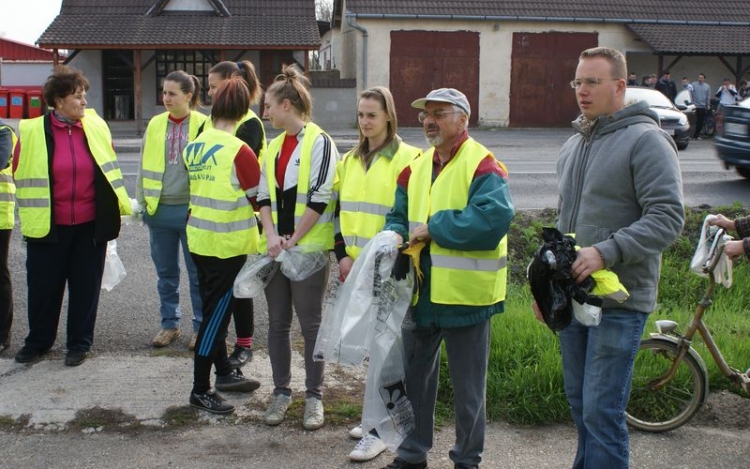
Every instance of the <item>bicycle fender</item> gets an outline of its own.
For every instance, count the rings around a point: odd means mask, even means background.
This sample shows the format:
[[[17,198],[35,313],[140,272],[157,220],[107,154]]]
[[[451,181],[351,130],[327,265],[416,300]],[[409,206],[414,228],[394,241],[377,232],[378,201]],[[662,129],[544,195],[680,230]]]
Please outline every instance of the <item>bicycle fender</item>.
[[[704,360],[702,358],[692,347],[688,347],[687,353],[693,357],[700,367],[703,373],[703,379],[706,391],[702,399],[701,405],[705,404],[708,396],[709,390],[708,370]],[[649,338],[642,341],[643,344],[647,342],[656,343],[660,342],[672,344],[676,347],[679,347],[679,340],[674,337],[657,333],[651,333]]]

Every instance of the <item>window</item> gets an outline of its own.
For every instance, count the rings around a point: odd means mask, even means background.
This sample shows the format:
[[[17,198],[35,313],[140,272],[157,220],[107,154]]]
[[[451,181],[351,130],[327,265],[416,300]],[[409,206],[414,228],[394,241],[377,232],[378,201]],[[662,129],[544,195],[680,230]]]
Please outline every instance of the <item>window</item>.
[[[156,90],[157,94],[156,99],[157,104],[163,105],[162,94],[162,84],[165,77],[171,72],[177,70],[182,70],[189,74],[194,75],[201,81],[201,101],[205,103],[208,99],[207,90],[207,74],[213,64],[218,63],[217,54],[213,51],[185,50],[161,50],[156,52]]]

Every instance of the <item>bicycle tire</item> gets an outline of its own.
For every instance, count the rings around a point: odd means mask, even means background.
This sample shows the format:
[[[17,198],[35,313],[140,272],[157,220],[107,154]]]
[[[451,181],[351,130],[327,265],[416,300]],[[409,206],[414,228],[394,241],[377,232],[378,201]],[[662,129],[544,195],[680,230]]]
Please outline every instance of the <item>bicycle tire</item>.
[[[708,384],[705,366],[699,356],[688,353],[683,357],[672,379],[659,389],[654,389],[652,383],[668,372],[678,352],[678,345],[670,340],[659,338],[651,338],[642,341],[635,360],[629,402],[626,412],[627,423],[632,427],[643,431],[656,433],[670,431],[687,423],[703,406],[707,393]]]

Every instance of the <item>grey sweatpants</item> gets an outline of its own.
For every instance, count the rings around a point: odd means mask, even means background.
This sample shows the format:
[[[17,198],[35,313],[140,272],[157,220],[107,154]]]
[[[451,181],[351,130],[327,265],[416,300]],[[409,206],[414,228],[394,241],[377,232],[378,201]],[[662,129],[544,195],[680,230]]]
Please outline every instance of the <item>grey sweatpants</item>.
[[[456,441],[448,456],[458,468],[479,466],[484,445],[486,420],[486,378],[488,365],[491,321],[489,319],[473,326],[454,328],[417,327],[413,329],[404,328],[402,332],[405,356],[405,390],[415,412],[416,427],[401,444],[396,454],[407,462],[416,463],[425,461],[433,442],[434,417],[439,375],[441,341],[445,341],[449,367],[454,394],[454,404],[456,420]]]
[[[306,397],[322,398],[322,387],[324,375],[325,363],[313,361],[313,353],[322,317],[322,305],[329,274],[329,265],[302,281],[296,282],[291,281],[279,270],[264,290],[268,305],[269,323],[268,344],[274,384],[274,394],[282,394],[291,395],[291,331],[293,311],[297,314],[304,342],[305,377]]]

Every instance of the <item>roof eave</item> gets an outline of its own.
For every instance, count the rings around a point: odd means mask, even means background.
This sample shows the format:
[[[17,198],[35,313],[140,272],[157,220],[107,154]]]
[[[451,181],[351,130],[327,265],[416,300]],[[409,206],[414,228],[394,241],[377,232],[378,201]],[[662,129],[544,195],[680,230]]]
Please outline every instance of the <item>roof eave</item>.
[[[462,15],[394,14],[366,13],[358,13],[347,10],[344,16],[359,19],[386,19],[390,20],[401,19],[457,20],[482,21],[502,21],[555,22],[591,23],[648,24],[681,25],[714,26],[750,26],[750,23],[745,22],[676,20],[622,18],[578,17],[568,17],[504,15]]]

